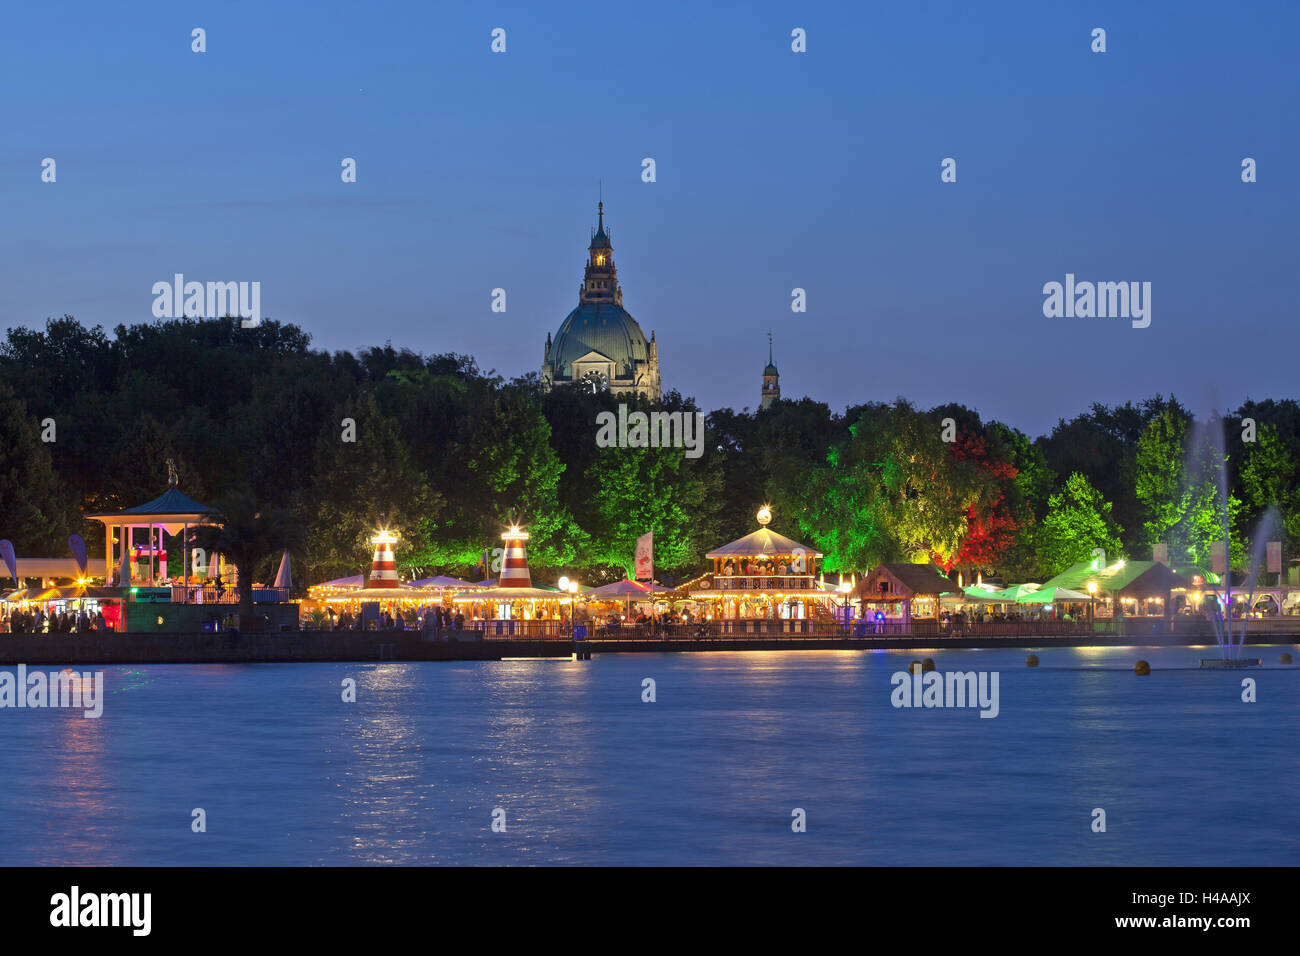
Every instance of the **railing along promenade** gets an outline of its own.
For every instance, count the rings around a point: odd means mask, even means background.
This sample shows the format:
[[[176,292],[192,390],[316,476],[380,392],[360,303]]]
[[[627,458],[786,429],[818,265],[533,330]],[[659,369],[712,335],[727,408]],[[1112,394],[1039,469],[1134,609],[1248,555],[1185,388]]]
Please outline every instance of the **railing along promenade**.
[[[465,630],[484,640],[558,640],[687,642],[691,641],[800,640],[828,640],[918,639],[935,640],[998,637],[1017,639],[1022,638],[1131,635],[1136,638],[1184,633],[1172,630],[1168,621],[1129,620],[1119,624],[1113,622],[997,621],[954,625],[931,621],[893,622],[861,622],[845,625],[825,620],[745,620],[660,624],[588,624],[584,632],[580,625],[577,635],[572,625],[555,621],[486,621],[466,622]],[[1213,635],[1207,630],[1206,636],[1212,643]]]
[[[765,640],[797,642],[835,640],[868,644],[873,640],[897,639],[945,641],[994,638],[1020,640],[1079,637],[1128,638],[1139,644],[1147,640],[1215,643],[1215,634],[1208,620],[1184,619],[1130,618],[1116,620],[1076,621],[1033,621],[999,620],[957,624],[923,620],[882,622],[858,621],[847,625],[825,620],[748,619],[686,623],[605,624],[590,623],[575,635],[573,625],[556,621],[468,621],[464,629],[485,640],[585,640],[599,642],[715,642]],[[1253,621],[1248,622],[1247,643],[1300,638],[1300,617],[1287,617]]]
[[[209,585],[172,585],[165,588],[139,589],[145,591],[170,591],[170,603],[179,604],[239,604],[238,588],[228,587],[219,588]],[[252,591],[252,600],[254,604],[262,604],[285,603],[288,599],[288,588],[254,587]]]

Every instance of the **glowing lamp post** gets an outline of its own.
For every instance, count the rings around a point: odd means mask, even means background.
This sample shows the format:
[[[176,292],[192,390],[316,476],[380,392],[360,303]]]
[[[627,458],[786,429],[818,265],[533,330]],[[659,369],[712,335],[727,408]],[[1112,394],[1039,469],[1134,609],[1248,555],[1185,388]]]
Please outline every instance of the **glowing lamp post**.
[[[1090,602],[1089,606],[1090,614],[1090,628],[1095,620],[1095,604],[1097,588],[1096,582],[1090,581],[1087,585],[1087,589],[1090,596]]]

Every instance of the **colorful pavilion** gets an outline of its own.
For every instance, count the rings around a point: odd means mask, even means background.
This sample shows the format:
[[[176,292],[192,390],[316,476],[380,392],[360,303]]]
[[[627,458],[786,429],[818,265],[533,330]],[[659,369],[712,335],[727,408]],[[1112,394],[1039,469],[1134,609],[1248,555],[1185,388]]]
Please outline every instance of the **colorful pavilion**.
[[[681,586],[693,601],[705,605],[707,617],[713,620],[770,619],[801,620],[832,617],[832,610],[843,595],[837,588],[825,585],[818,577],[818,565],[823,555],[814,549],[771,530],[768,526],[772,519],[771,509],[765,506],[758,512],[757,519],[760,526],[756,531],[711,551],[706,556],[713,564],[713,571]]]

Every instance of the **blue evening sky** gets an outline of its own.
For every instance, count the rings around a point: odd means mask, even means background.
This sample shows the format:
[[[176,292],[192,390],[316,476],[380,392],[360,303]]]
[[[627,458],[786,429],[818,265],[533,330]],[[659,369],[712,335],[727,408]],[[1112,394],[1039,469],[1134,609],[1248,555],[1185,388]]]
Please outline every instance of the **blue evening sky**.
[[[696,397],[704,408],[756,406],[771,328],[784,394],[845,404],[905,396],[924,407],[956,400],[1036,434],[1096,401],[1115,402],[1171,391],[1196,406],[1212,387],[1225,407],[1249,396],[1296,397],[1298,165],[1298,2],[1021,2],[749,3],[12,3],[1,16],[0,319],[6,328],[68,313],[103,326],[151,319],[152,285],[181,271],[188,279],[261,281],[262,314],[303,326],[324,349],[383,344],[471,354],[508,378],[540,367],[544,340],[575,304],[601,178],[626,307],[659,340],[664,386]],[[1083,280],[1152,282],[1152,325],[1139,331],[1124,320],[1044,318],[1042,286],[1070,271]],[[342,157],[358,160],[358,183],[340,182]],[[807,289],[808,313],[790,312],[792,288]],[[957,159],[958,182],[940,183],[942,158]],[[191,28],[206,28],[208,52],[191,53]],[[1239,164],[1255,157],[1259,182],[1242,184]],[[489,51],[493,27],[508,31],[505,55]],[[1090,52],[1092,28],[1107,29],[1107,53]],[[790,51],[792,28],[807,30],[808,53]],[[508,312],[490,311],[492,288],[507,289]],[[57,183],[41,183],[42,158],[57,160]],[[641,182],[642,158],[656,159],[658,182]]]

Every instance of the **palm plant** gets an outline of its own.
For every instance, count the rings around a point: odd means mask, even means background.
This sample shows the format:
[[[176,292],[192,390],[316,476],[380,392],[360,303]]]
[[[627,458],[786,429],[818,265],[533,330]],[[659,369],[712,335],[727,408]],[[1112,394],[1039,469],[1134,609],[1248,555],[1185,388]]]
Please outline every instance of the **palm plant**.
[[[237,566],[236,582],[241,620],[248,620],[252,613],[252,593],[255,570],[259,564],[284,550],[300,550],[304,539],[304,532],[289,510],[277,507],[260,507],[254,497],[246,491],[236,490],[219,501],[211,518],[214,524],[198,527],[192,531],[193,544],[210,554],[219,554]]]

